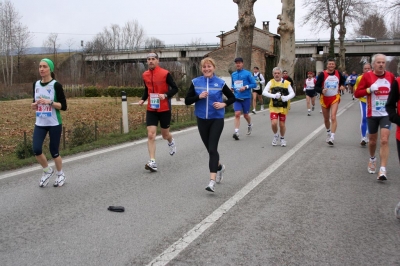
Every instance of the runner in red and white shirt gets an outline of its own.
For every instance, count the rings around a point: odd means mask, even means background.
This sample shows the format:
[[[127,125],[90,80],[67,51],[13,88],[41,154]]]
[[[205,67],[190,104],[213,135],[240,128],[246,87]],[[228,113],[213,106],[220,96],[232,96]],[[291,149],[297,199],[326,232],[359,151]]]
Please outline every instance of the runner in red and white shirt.
[[[359,98],[367,95],[367,115],[369,138],[369,145],[370,159],[368,165],[368,172],[372,174],[376,172],[376,159],[375,154],[379,127],[380,129],[380,162],[381,164],[377,179],[382,181],[387,180],[386,167],[389,154],[389,147],[388,143],[390,134],[391,123],[385,107],[390,91],[391,85],[395,79],[394,75],[386,70],[386,56],[382,54],[377,54],[372,57],[372,65],[373,71],[365,73],[362,77],[355,93],[355,97]]]
[[[311,71],[310,70],[307,74],[308,78],[305,80],[303,92],[304,91],[306,95],[306,97],[307,108],[308,114],[306,115],[311,116],[311,111],[314,111],[315,107],[315,98],[316,94],[315,89],[316,80],[314,77],[314,73]],[[312,108],[311,106],[312,104]]]

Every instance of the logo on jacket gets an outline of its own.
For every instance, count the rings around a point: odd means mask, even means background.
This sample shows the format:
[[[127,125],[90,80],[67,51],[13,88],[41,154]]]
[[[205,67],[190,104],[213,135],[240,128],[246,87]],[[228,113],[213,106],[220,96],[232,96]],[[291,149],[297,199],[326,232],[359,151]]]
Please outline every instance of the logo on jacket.
[[[218,87],[218,83],[214,83],[214,87]]]

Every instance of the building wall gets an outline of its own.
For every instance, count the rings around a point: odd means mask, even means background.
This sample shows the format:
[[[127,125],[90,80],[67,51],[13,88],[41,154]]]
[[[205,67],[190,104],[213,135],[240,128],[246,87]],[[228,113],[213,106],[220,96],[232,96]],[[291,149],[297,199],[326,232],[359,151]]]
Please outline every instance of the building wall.
[[[273,52],[273,36],[269,34],[265,31],[259,29],[255,29],[253,35],[253,45],[264,49],[268,51]],[[223,44],[224,46],[231,43],[236,42],[238,38],[238,31],[233,31],[233,32],[226,34],[223,39]]]
[[[234,43],[209,53],[209,56],[213,58],[216,63],[216,67],[215,74],[220,77],[225,79],[229,78],[232,72],[236,70],[234,62],[235,55],[236,49],[236,43]],[[266,64],[266,59],[262,50],[257,49],[253,49],[252,54],[252,58],[251,69],[247,69],[252,72],[254,66],[258,66],[261,72],[264,76]],[[230,86],[230,82],[226,83]]]

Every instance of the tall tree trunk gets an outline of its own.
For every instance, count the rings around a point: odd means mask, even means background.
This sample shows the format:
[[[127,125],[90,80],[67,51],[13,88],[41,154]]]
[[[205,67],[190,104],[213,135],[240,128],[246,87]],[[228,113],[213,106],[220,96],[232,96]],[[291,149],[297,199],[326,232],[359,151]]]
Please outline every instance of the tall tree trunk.
[[[335,53],[334,49],[335,45],[335,36],[334,36],[336,24],[331,21],[330,24],[330,33],[329,50],[329,57],[333,59],[334,57],[335,59]]]
[[[345,18],[343,18],[343,20],[339,25],[339,64],[338,69],[339,71],[343,71],[346,69],[345,62],[345,55],[346,49],[344,45],[344,41],[346,33],[345,20]],[[339,10],[339,16],[341,12]]]
[[[237,21],[238,38],[236,48],[236,57],[242,57],[244,61],[244,68],[250,71],[251,67],[251,63],[252,47],[254,27],[256,22],[256,19],[254,15],[253,8],[254,4],[257,0],[234,0],[232,1],[238,5],[238,23]]]
[[[277,16],[280,21],[277,31],[281,38],[281,44],[280,59],[278,65],[281,68],[288,71],[289,76],[293,77],[294,71],[295,61],[295,26],[294,28],[295,20],[295,0],[282,0],[282,14]]]

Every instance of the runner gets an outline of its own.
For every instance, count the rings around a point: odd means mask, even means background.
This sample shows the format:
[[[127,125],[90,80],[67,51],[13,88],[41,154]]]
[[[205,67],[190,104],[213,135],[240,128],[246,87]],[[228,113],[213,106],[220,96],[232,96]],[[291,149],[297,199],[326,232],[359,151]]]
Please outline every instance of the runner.
[[[265,83],[265,80],[262,74],[260,72],[259,74],[259,69],[257,66],[253,68],[253,74],[257,84],[256,88],[253,89],[253,94],[252,92],[253,100],[253,108],[252,113],[256,114],[256,106],[257,97],[260,104],[260,110],[264,110],[263,99],[262,92],[262,88]]]
[[[360,145],[365,147],[368,142],[367,133],[367,126],[366,107],[366,96],[359,98],[360,102],[361,120],[360,128],[361,134],[361,140]],[[368,72],[371,71],[371,65],[370,63],[366,63],[363,67],[363,74]],[[361,79],[362,75],[360,75],[359,77],[358,75],[356,82],[354,86],[354,91],[356,91],[359,83]]]
[[[387,180],[387,171],[386,166],[389,154],[389,147],[388,143],[390,134],[391,123],[387,112],[386,113],[385,105],[387,101],[391,86],[394,80],[394,75],[386,70],[386,56],[382,54],[377,54],[372,57],[372,71],[364,73],[359,83],[355,92],[355,97],[359,98],[367,95],[367,120],[369,136],[369,146],[370,159],[368,165],[368,172],[372,174],[376,173],[376,159],[375,155],[379,128],[380,128],[380,162],[381,166],[378,175],[377,179],[381,181]]]
[[[336,70],[336,64],[334,59],[328,59],[327,64],[327,69],[320,73],[317,80],[315,87],[316,92],[320,93],[320,101],[325,125],[327,132],[327,137],[326,142],[333,147],[335,134],[337,127],[337,121],[336,116],[340,99],[340,94],[339,90],[343,90],[346,88],[344,86],[345,80],[343,76],[340,72]]]
[[[397,124],[396,135],[396,141],[398,154],[399,164],[400,162],[400,77],[397,77],[393,82],[391,86],[391,88],[386,106],[386,110],[389,116],[389,120],[393,123]],[[395,214],[397,219],[400,219],[400,201],[396,206],[395,210]]]
[[[59,153],[59,147],[62,131],[62,120],[60,110],[67,111],[67,104],[63,89],[61,84],[55,80],[54,68],[54,64],[50,59],[44,58],[39,62],[39,73],[42,79],[33,83],[33,103],[31,104],[31,108],[36,111],[36,120],[33,135],[33,151],[38,163],[43,167],[43,173],[39,185],[41,188],[47,186],[50,177],[54,174],[54,170],[48,164],[47,158],[42,152],[42,146],[47,134],[49,134],[50,142],[50,152],[55,164],[57,177],[53,185],[55,187],[60,187],[64,185],[66,178],[62,168],[62,159]]]
[[[218,143],[224,126],[224,121],[225,107],[235,102],[235,98],[232,92],[222,79],[214,75],[215,67],[215,61],[211,58],[207,57],[202,60],[200,64],[203,75],[192,80],[192,83],[185,99],[185,104],[188,105],[195,103],[195,113],[197,120],[198,129],[202,140],[209,154],[209,161],[210,179],[209,184],[206,188],[207,191],[214,192],[215,190],[215,183],[220,183],[223,178],[223,174],[225,170],[225,166],[219,163]],[[223,99],[223,94],[228,98],[225,102]]]
[[[138,103],[141,107],[148,98],[148,101],[146,115],[146,121],[148,137],[148,148],[150,159],[144,168],[152,172],[157,172],[157,166],[155,158],[156,146],[155,141],[158,123],[160,122],[162,138],[168,141],[169,153],[172,157],[176,152],[176,147],[175,142],[169,130],[171,118],[171,107],[170,98],[178,92],[178,88],[169,72],[159,66],[159,58],[157,53],[154,52],[147,55],[147,62],[149,69],[143,73],[142,77],[145,83],[145,87],[142,98]]]
[[[315,107],[315,95],[316,97],[315,87],[316,79],[312,76],[314,76],[314,73],[311,71],[310,70],[307,74],[308,78],[305,80],[304,89],[303,89],[306,94],[306,100],[307,106],[308,116],[311,116],[311,111],[314,111]]]
[[[278,118],[279,120],[280,142],[282,147],[286,147],[287,143],[284,137],[286,131],[286,127],[285,123],[288,112],[288,101],[293,98],[295,94],[291,86],[289,81],[282,79],[282,69],[276,66],[273,70],[273,76],[274,78],[269,81],[263,91],[263,95],[267,97],[271,98],[269,106],[271,123],[271,127],[274,134],[274,137],[272,143],[273,147],[277,145],[279,139],[278,128]]]
[[[356,82],[358,75],[357,76],[356,71],[352,71],[352,73],[349,77],[349,93],[353,94],[352,95],[352,99],[354,100],[353,88]]]
[[[250,135],[252,131],[252,127],[251,118],[249,114],[250,107],[251,101],[251,90],[257,87],[255,80],[251,72],[247,70],[243,69],[243,59],[239,57],[234,60],[235,64],[237,70],[231,74],[232,82],[232,90],[235,94],[236,100],[233,106],[235,113],[235,118],[234,122],[235,130],[233,137],[235,140],[239,140],[240,116],[243,111],[243,116],[247,122],[247,131],[246,135]]]

